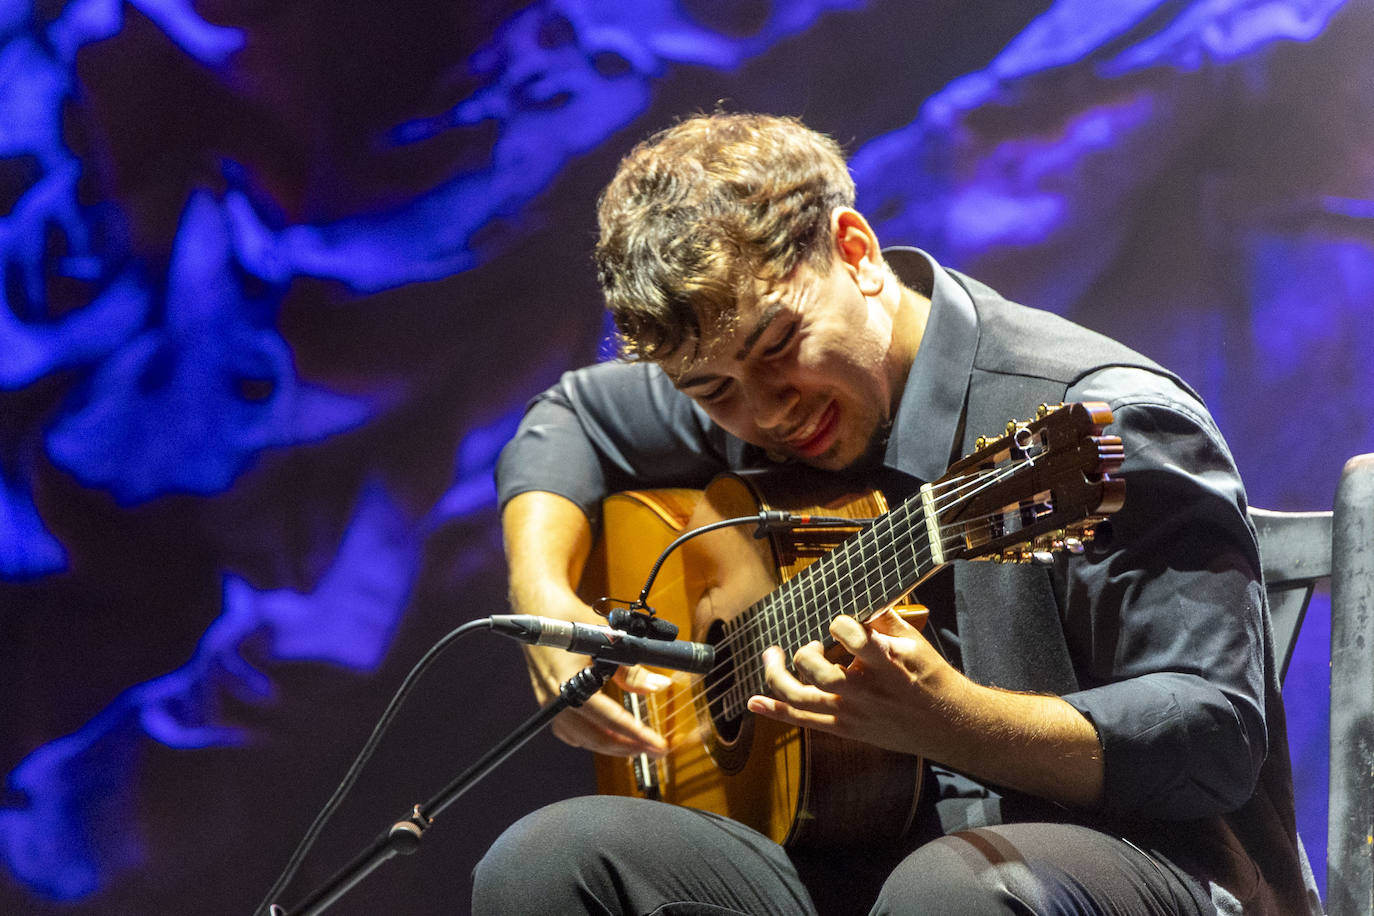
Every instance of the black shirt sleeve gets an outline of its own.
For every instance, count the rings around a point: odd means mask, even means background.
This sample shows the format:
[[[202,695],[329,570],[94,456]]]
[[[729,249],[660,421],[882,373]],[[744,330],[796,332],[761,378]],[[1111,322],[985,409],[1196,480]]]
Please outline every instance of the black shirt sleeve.
[[[1272,649],[1266,625],[1257,546],[1246,513],[1246,498],[1228,448],[1202,406],[1165,381],[1114,397],[1106,378],[1092,394],[1105,394],[1117,417],[1111,429],[1123,438],[1127,457],[1121,473],[1127,483],[1125,506],[1111,520],[1111,540],[1083,562],[1068,565],[1064,625],[1082,689],[1064,698],[1094,723],[1104,748],[1106,767],[1105,807],[1114,812],[1160,818],[1192,818],[1233,810],[1250,798],[1266,751],[1265,677]]]
[[[714,426],[691,400],[679,393],[656,365],[616,361],[567,372],[556,385],[533,399],[512,441],[504,448],[497,469],[497,489],[501,507],[517,494],[534,489],[556,493],[573,501],[595,522],[601,499],[609,493],[633,487],[702,486],[718,471],[739,461],[745,450],[742,444]]]

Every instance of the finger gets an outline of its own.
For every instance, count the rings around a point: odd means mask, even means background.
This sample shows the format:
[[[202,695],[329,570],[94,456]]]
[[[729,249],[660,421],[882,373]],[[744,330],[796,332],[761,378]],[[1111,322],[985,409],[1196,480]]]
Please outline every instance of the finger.
[[[602,755],[618,757],[631,757],[643,754],[657,758],[662,755],[651,747],[613,731],[598,728],[584,721],[571,720],[569,724],[558,718],[551,727],[555,736],[570,746]]]
[[[747,708],[752,712],[793,726],[830,730],[834,730],[836,719],[834,714],[800,709],[784,701],[771,697],[756,695],[747,700]]]
[[[597,694],[581,707],[571,709],[555,720],[555,734],[567,743],[600,753],[626,756],[643,753],[661,757],[667,750],[666,742],[656,731],[646,725],[617,702],[604,694]]]
[[[619,667],[612,680],[624,690],[639,694],[646,694],[664,689],[671,684],[671,678],[638,665]]]
[[[845,677],[844,668],[830,661],[825,655],[823,646],[818,642],[813,642],[799,650],[794,657],[793,666],[799,681],[830,692],[843,683]]]
[[[890,662],[895,639],[919,637],[919,632],[910,627],[896,615],[886,612],[874,620],[882,620],[881,625],[870,628],[857,622],[854,618],[841,615],[831,622],[831,633],[838,643],[859,661],[858,665],[852,666],[853,670],[865,670],[886,660]],[[887,628],[895,629],[897,633],[889,635]]]
[[[617,745],[626,748],[632,753],[645,753],[656,757],[664,755],[667,751],[667,743],[664,737],[618,703],[612,704],[613,715],[608,724],[601,721],[593,720],[593,726],[605,730]]]
[[[868,625],[871,630],[893,637],[908,638],[913,638],[919,635],[921,631],[893,610],[889,608],[870,620]]]
[[[869,646],[870,638],[868,630],[853,617],[846,615],[839,615],[830,623],[830,633],[837,643],[852,655],[860,656],[863,650]]]
[[[612,730],[601,728],[585,721],[562,724],[561,720],[555,722],[553,730],[557,738],[574,747],[600,754],[618,757],[645,755],[658,759],[666,754],[666,749],[653,743],[643,741]]]
[[[783,653],[778,647],[771,647],[762,654],[765,667],[765,681],[773,696],[791,705],[806,708],[822,706],[832,699],[832,695],[817,687],[802,683],[787,667]]]

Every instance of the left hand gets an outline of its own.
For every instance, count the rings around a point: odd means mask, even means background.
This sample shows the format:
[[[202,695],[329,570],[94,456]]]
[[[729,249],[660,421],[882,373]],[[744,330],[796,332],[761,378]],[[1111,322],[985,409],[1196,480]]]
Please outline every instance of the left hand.
[[[867,627],[847,615],[833,620],[829,631],[839,645],[854,657],[846,666],[826,659],[822,645],[815,641],[798,650],[793,660],[796,675],[787,669],[782,651],[774,646],[764,652],[765,678],[773,696],[754,696],[747,702],[750,711],[796,726],[812,728],[901,752],[936,756],[951,732],[951,722],[970,683],[941,657],[920,632],[889,610],[871,620]]]
[[[854,658],[845,666],[828,660],[818,641],[802,647],[794,656],[795,675],[787,669],[781,650],[773,646],[764,653],[766,681],[773,697],[752,696],[747,704],[752,713],[939,762],[983,781],[1019,790],[1068,805],[1091,806],[1100,803],[1105,784],[1104,754],[1095,728],[1078,710],[1058,696],[1012,692],[978,685],[953,668],[918,631],[889,611],[873,619],[866,628],[847,615],[833,620],[829,632]]]

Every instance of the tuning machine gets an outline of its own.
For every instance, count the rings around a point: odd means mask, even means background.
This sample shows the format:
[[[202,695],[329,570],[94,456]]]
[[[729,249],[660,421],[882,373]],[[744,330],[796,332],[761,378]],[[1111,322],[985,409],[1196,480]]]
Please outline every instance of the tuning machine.
[[[1082,555],[1086,550],[1086,543],[1092,540],[1094,532],[1093,527],[1100,519],[1092,519],[1037,536],[1027,543],[1006,549],[991,557],[995,562],[1047,566],[1053,565],[1056,553],[1064,552],[1073,555]]]

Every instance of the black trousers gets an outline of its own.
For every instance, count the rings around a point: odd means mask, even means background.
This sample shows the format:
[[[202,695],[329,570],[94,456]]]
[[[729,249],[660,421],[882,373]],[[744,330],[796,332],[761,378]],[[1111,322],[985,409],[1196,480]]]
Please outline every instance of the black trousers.
[[[727,818],[666,804],[612,796],[593,796],[559,802],[524,817],[503,834],[474,869],[474,916],[521,914],[653,914],[667,916],[825,914],[954,914],[1216,914],[1205,889],[1191,878],[1126,841],[1086,827],[1053,823],[1022,823],[967,830],[907,848],[799,854],[791,855],[758,833]]]

